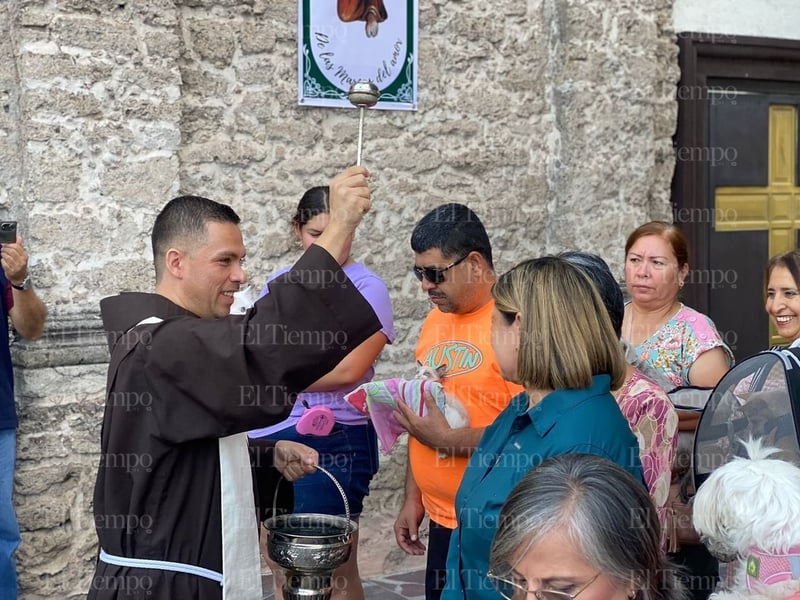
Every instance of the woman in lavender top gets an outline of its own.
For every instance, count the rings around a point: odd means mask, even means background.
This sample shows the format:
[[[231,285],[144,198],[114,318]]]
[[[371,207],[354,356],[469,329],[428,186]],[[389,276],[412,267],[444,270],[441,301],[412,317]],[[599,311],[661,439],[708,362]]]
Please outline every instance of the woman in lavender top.
[[[319,464],[332,474],[342,486],[347,496],[352,518],[358,519],[371,480],[378,468],[377,440],[374,428],[366,416],[355,410],[344,398],[345,394],[361,384],[370,381],[374,374],[374,364],[385,345],[395,339],[391,303],[387,287],[381,279],[361,263],[355,261],[348,248],[339,260],[344,272],[370,304],[381,322],[382,329],[364,342],[339,363],[335,369],[321,378],[299,395],[289,418],[278,425],[250,432],[250,438],[286,439],[301,442],[319,451]],[[317,472],[294,484],[294,512],[341,515],[345,512],[342,496],[325,473]],[[314,243],[329,222],[328,186],[310,188],[302,197],[292,220],[294,231],[304,250]],[[333,600],[345,597],[349,600],[364,600],[357,564],[358,532],[353,535],[353,547],[349,559],[334,575]],[[305,412],[325,406],[335,421],[332,430],[323,436],[309,433],[302,418]],[[319,343],[335,343],[335,332],[308,332],[317,335]],[[291,268],[286,266],[271,275],[261,295],[268,295],[271,281]],[[282,576],[279,569],[275,570],[275,597],[281,597]]]

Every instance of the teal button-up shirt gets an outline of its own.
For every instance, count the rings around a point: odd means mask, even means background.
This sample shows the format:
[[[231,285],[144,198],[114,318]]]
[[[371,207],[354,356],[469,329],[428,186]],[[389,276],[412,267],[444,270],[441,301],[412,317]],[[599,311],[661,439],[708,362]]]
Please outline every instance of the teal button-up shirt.
[[[528,471],[546,459],[557,455],[579,453],[598,455],[619,464],[639,480],[643,481],[638,443],[610,391],[610,375],[596,375],[590,388],[578,390],[557,390],[547,395],[531,410],[527,393],[519,394],[486,430],[470,460],[456,497],[457,529],[452,533],[447,560],[447,583],[441,600],[496,600],[501,597],[486,576],[491,545],[498,523],[500,510],[511,490]]]

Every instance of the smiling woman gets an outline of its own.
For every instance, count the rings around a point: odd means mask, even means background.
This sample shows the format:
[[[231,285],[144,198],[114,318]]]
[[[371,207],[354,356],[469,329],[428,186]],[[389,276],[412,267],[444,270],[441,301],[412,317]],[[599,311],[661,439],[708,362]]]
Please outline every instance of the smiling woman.
[[[794,347],[800,343],[800,251],[795,250],[775,256],[771,259],[766,270],[765,285],[765,308],[778,333],[782,337]]]

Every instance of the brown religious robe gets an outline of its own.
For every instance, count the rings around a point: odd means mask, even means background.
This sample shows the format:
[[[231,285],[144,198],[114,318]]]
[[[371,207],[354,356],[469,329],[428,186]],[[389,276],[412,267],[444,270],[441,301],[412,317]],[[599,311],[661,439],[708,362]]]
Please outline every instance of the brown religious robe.
[[[124,293],[101,301],[101,312],[112,351],[101,440],[101,459],[94,495],[94,518],[101,549],[112,556],[178,562],[222,572],[220,485],[218,438],[277,423],[288,416],[296,394],[331,370],[345,355],[382,327],[373,310],[328,253],[313,245],[290,271],[270,284],[270,294],[258,301],[246,315],[201,320],[158,294]],[[223,597],[220,584],[204,577],[177,572],[110,565],[99,560],[87,599],[218,600]],[[163,321],[137,325],[152,316]],[[271,461],[269,450],[258,459]]]

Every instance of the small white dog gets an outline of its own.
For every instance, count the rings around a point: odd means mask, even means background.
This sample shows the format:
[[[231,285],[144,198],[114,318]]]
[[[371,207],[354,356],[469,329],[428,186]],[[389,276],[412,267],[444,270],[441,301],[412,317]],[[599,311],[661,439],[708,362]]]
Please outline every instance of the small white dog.
[[[709,600],[759,599],[780,600],[800,600],[800,468],[788,462],[769,458],[777,449],[764,447],[759,439],[751,439],[747,442],[740,442],[745,446],[749,458],[736,458],[715,470],[699,488],[693,502],[693,524],[709,551],[724,563],[737,560],[735,581],[731,589],[712,594]]]
[[[470,421],[468,412],[460,399],[449,393],[445,392],[445,405],[443,413],[449,425],[453,428],[467,427]],[[425,365],[417,361],[417,371],[415,375],[415,379],[433,381],[441,383],[446,376],[446,365],[441,365],[435,368]]]

